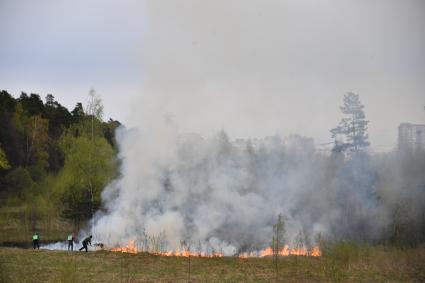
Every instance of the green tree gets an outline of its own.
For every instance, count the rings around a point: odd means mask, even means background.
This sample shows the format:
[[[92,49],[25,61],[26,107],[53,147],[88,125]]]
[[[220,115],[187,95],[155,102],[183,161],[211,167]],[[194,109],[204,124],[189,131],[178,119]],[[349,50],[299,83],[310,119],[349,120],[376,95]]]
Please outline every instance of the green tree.
[[[81,184],[70,183],[68,188],[63,193],[60,200],[63,205],[62,217],[66,219],[72,220],[74,226],[74,230],[77,231],[80,229],[80,225],[81,221],[90,218],[91,214],[90,205],[91,205],[90,200],[88,193]]]
[[[114,165],[113,161],[114,155],[114,151],[104,137],[97,137],[93,138],[85,136],[80,136],[76,137],[68,134],[61,140],[61,147],[65,154],[65,163],[61,175],[64,175],[64,182],[68,185],[64,194],[74,199],[79,195],[79,202],[86,202],[89,198],[89,205],[85,206],[84,216],[91,217],[100,205],[100,196],[101,190],[111,179],[114,174]],[[74,192],[66,192],[68,190],[74,190]],[[71,203],[67,201],[65,203]]]
[[[48,152],[47,150],[49,138],[48,133],[48,121],[39,115],[30,117],[25,126],[26,146],[26,159],[27,165],[34,165],[38,166],[42,168],[48,168]]]
[[[68,109],[62,106],[59,102],[55,101],[54,96],[49,93],[46,97],[46,101],[44,109],[43,118],[46,118],[48,120],[49,136],[57,140],[62,134],[64,128],[68,128],[72,122],[72,118],[71,114]]]
[[[14,112],[16,103],[17,103],[15,99],[6,91],[2,90],[1,92],[0,90],[0,114],[5,112],[9,112],[10,113]]]
[[[84,116],[84,109],[81,102],[78,102],[74,108],[71,112],[73,122],[76,123],[80,122],[80,121]]]
[[[21,167],[17,167],[17,168],[9,172],[5,177],[5,182],[7,190],[15,195],[18,195],[23,196],[23,194],[26,190],[30,190],[31,189],[33,185],[33,181],[29,173],[25,168]]]
[[[41,115],[44,111],[44,105],[39,95],[37,94],[30,94],[30,96],[29,97],[26,93],[22,92],[22,93],[18,100],[27,114],[30,116],[35,115]]]
[[[104,136],[111,145],[115,148],[117,148],[117,142],[115,136],[115,132],[117,128],[121,126],[121,124],[119,121],[111,119],[108,119],[110,120],[106,123],[104,123],[103,130],[103,132]]]
[[[25,161],[24,166],[38,166],[41,168],[47,169],[49,164],[48,163],[48,157],[49,159],[48,150],[49,139],[48,130],[48,120],[44,119],[40,115],[28,116],[22,107],[21,103],[18,103],[16,108],[14,120],[17,130],[23,135],[24,141],[23,147],[25,156]]]
[[[64,205],[63,216],[69,219],[73,219],[77,226],[81,220],[87,219],[93,216],[95,211],[100,207],[100,195],[102,188],[113,178],[115,170],[114,158],[115,154],[114,150],[103,135],[102,126],[102,114],[103,108],[100,98],[95,95],[94,91],[90,91],[89,97],[90,99],[85,114],[82,118],[79,123],[73,125],[65,134],[62,138],[60,144],[61,148],[65,155],[65,162],[64,167],[61,173],[62,183],[66,184],[62,193],[62,201]]]
[[[100,196],[103,187],[115,176],[115,167],[114,158],[116,154],[115,128],[120,125],[118,121],[110,120],[107,124],[102,120],[103,112],[102,101],[95,91],[91,89],[87,105],[83,107],[82,103],[77,103],[75,109],[71,112],[56,101],[54,96],[48,93],[44,104],[39,95],[22,93],[19,98],[15,98],[6,91],[0,91],[0,194],[7,203],[19,205],[19,209],[23,209],[25,217],[18,219],[26,224],[30,222],[32,227],[39,225],[45,229],[53,231],[59,217],[62,216],[67,219],[72,219],[78,228],[80,221],[90,218],[101,205]]]

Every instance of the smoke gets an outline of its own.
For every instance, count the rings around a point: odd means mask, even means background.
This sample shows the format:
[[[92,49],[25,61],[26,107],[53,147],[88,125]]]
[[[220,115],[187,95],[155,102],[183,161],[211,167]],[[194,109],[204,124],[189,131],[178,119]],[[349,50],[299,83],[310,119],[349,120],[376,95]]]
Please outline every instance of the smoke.
[[[120,155],[122,162],[122,175],[105,189],[102,196],[107,210],[95,216],[92,230],[96,239],[110,246],[125,245],[132,240],[142,239],[146,235],[164,235],[168,248],[177,249],[181,241],[197,243],[231,254],[242,251],[261,249],[271,244],[272,228],[279,214],[283,215],[286,228],[285,241],[294,246],[299,241],[304,245],[312,245],[319,234],[334,239],[342,238],[363,241],[377,239],[387,222],[385,212],[374,196],[373,190],[376,179],[372,173],[367,156],[359,156],[347,162],[331,159],[314,151],[313,140],[298,136],[282,139],[276,136],[263,139],[231,141],[224,131],[220,132],[211,139],[205,139],[197,134],[181,134],[173,125],[164,120],[147,134],[135,129],[129,130],[121,129],[119,133]],[[341,169],[328,169],[334,163]]]
[[[273,135],[280,128],[286,133],[298,133],[304,128],[330,128],[334,126],[320,107],[326,99],[297,97],[296,92],[313,93],[320,84],[315,76],[325,67],[335,83],[341,75],[341,64],[356,68],[358,59],[349,62],[343,47],[324,43],[347,37],[346,32],[317,18],[307,23],[299,22],[291,12],[300,13],[307,18],[316,14],[316,5],[305,8],[279,1],[212,1],[206,2],[192,1],[178,2],[147,1],[143,3],[144,19],[144,35],[141,56],[144,73],[142,80],[143,91],[130,107],[128,129],[118,129],[117,136],[121,163],[120,177],[106,187],[102,195],[104,207],[92,220],[92,232],[96,240],[109,246],[124,245],[133,240],[143,241],[147,235],[162,237],[169,249],[177,249],[182,241],[201,244],[204,249],[222,250],[226,254],[263,248],[271,244],[273,226],[279,214],[283,216],[286,228],[285,239],[291,245],[312,245],[319,235],[334,240],[375,241],[381,239],[392,222],[388,207],[381,199],[393,199],[383,183],[390,170],[378,170],[383,164],[365,154],[359,154],[346,161],[339,155],[330,156],[316,151],[312,139],[295,135]],[[327,31],[320,40],[303,35],[305,31],[321,33],[320,28]],[[315,117],[308,119],[293,119],[299,111]],[[300,84],[299,77],[309,78],[309,83]],[[295,27],[295,32],[288,33],[288,26]],[[337,113],[339,101],[335,101],[335,113]],[[281,34],[292,34],[289,39]],[[328,131],[318,134],[325,137]],[[310,51],[314,43],[315,51]]]

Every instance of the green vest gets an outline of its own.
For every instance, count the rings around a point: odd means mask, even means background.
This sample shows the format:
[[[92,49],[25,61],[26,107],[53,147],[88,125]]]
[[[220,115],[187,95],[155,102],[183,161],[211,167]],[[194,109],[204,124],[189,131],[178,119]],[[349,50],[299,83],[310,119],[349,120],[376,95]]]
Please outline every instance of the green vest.
[[[67,238],[69,241],[73,240],[73,236],[71,234],[67,236],[69,237]]]
[[[34,240],[38,240],[39,238],[40,237],[36,234],[34,235],[33,235],[32,239]]]

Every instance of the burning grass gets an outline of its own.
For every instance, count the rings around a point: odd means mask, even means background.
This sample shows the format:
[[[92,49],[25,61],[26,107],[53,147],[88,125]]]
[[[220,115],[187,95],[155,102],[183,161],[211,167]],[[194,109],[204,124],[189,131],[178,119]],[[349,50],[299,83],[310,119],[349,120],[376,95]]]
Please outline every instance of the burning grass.
[[[205,258],[201,257],[159,256],[142,252],[136,254],[105,251],[91,252],[78,252],[70,253],[62,251],[31,250],[12,248],[0,248],[0,282],[189,282],[231,282],[270,282],[275,280],[274,266],[272,257],[254,258],[222,257]],[[294,256],[281,257],[278,261],[279,267],[278,282],[425,282],[425,248],[410,249],[402,250],[393,248],[377,247],[362,247],[345,243],[341,243],[325,249],[321,257]]]
[[[188,257],[190,256],[195,257],[205,257],[209,258],[214,257],[222,257],[225,255],[221,252],[215,251],[213,250],[209,252],[195,251],[190,250],[187,246],[182,244],[180,248],[176,250],[162,251],[147,251],[140,248],[138,244],[134,240],[129,242],[126,246],[110,248],[109,251],[126,253],[137,254],[141,252],[146,252],[153,255],[163,256]],[[290,248],[286,245],[275,254],[278,256],[309,256],[316,257],[321,256],[322,252],[318,246],[312,247],[311,249],[305,248]],[[242,258],[253,258],[273,256],[274,255],[272,247],[268,247],[262,250],[250,252],[244,252],[237,255],[237,257]]]
[[[282,257],[289,256],[308,256],[317,257],[321,256],[321,252],[319,247],[314,247],[310,249],[304,248],[291,248],[290,249],[288,245],[285,245],[282,249],[281,248],[277,254],[277,255]],[[262,257],[273,256],[273,251],[272,247],[269,247],[265,249],[257,252],[245,252],[240,254],[239,257],[243,258]]]

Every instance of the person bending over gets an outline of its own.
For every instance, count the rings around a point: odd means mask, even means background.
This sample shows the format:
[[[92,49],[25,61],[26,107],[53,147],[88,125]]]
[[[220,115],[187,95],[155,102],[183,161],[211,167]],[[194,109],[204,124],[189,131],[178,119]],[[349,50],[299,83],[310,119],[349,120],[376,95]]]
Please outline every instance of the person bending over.
[[[90,244],[91,247],[91,243],[92,235],[90,235],[90,236],[84,239],[82,243],[83,246],[78,250],[81,251],[82,251],[84,248],[87,253],[88,251],[88,246],[86,245]]]

